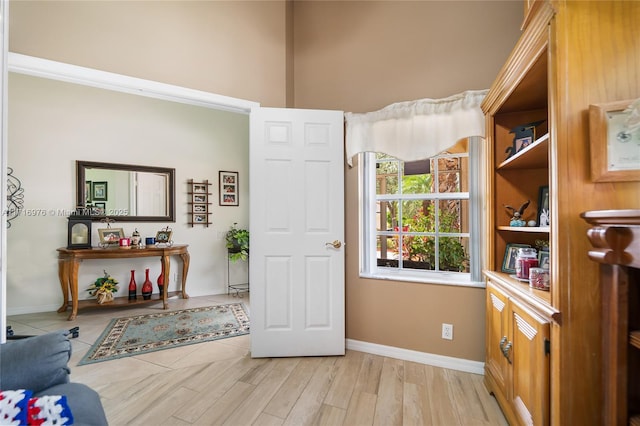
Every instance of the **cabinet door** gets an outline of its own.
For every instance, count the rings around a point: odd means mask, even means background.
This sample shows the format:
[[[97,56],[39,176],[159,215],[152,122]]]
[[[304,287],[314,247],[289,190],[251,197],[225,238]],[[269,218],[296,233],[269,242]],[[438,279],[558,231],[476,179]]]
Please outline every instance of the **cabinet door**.
[[[486,310],[486,354],[485,367],[493,378],[503,394],[506,394],[507,387],[504,385],[507,380],[508,366],[507,358],[503,354],[501,347],[507,344],[508,340],[508,322],[507,307],[508,297],[489,282],[487,287]]]
[[[520,305],[516,300],[510,299],[509,309],[512,343],[510,354],[510,359],[512,363],[512,384],[511,403],[521,424],[534,425],[549,425],[549,397],[550,391],[549,382],[550,378],[548,346],[550,329],[549,322]]]

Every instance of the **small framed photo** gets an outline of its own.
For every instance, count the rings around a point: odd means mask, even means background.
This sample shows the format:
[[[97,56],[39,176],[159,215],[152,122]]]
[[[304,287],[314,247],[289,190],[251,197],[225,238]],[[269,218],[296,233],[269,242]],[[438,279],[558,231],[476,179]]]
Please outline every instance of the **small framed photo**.
[[[193,194],[193,203],[206,203],[207,201],[207,195],[205,194]]]
[[[85,204],[91,203],[92,201],[91,197],[92,193],[92,182],[90,181],[85,181]]]
[[[533,140],[533,136],[529,136],[521,138],[515,140],[516,144],[516,153],[521,151],[523,149],[532,144]]]
[[[205,214],[195,214],[194,213],[193,218],[194,223],[206,223],[207,221],[207,215]]]
[[[171,242],[172,232],[170,229],[164,229],[162,230],[157,232],[156,237],[156,243],[159,244],[167,244]]]
[[[502,272],[510,274],[516,274],[516,267],[515,262],[518,252],[518,248],[531,247],[530,245],[524,244],[512,243],[508,243],[506,247],[502,267]]]
[[[105,181],[101,182],[92,182],[92,188],[91,195],[92,201],[107,201],[107,195],[108,183]]]
[[[203,184],[194,184],[193,187],[193,192],[196,193],[206,193],[207,191],[207,185]]]
[[[102,202],[95,202],[91,208],[91,215],[98,216],[104,216],[105,214],[106,207],[106,203]]]
[[[101,245],[119,244],[120,238],[125,238],[125,236],[123,228],[103,228],[97,230],[99,235]]]
[[[193,213],[206,213],[207,209],[206,206],[207,208],[206,204],[194,204],[193,207]]]
[[[549,186],[541,186],[539,189],[538,203],[537,218],[537,222],[538,226],[542,227],[546,227],[550,226],[550,222],[551,216],[549,200]]]
[[[223,171],[219,171],[219,206],[239,206],[238,181],[238,172]]]
[[[540,250],[538,253],[539,268],[549,269],[550,267],[549,251],[547,250]]]
[[[591,177],[594,182],[640,181],[640,132],[632,122],[634,115],[640,112],[640,99],[589,105],[589,130],[591,165]]]

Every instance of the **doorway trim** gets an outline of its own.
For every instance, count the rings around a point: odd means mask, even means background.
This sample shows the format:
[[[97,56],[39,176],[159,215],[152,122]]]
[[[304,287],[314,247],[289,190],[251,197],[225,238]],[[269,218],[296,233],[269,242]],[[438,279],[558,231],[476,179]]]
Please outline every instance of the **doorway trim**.
[[[55,61],[16,53],[8,52],[8,71],[38,77],[61,81],[142,96],[237,113],[250,114],[251,108],[261,106],[258,102],[250,101],[153,81]]]

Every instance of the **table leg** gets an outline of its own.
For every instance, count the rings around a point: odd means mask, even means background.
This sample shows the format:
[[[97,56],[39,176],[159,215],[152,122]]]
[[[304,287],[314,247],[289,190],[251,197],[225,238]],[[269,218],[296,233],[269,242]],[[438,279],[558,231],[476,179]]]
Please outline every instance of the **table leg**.
[[[167,297],[167,293],[170,281],[169,282],[170,272],[170,257],[166,255],[161,255],[161,261],[163,265],[164,275],[164,282],[162,298],[163,302],[163,309],[169,309]]]
[[[190,261],[190,256],[188,252],[184,252],[186,253],[179,254],[183,262],[182,279],[182,295],[183,299],[187,299],[190,297],[189,296],[186,292],[186,283],[187,277]]]
[[[59,313],[65,312],[68,308],[69,290],[69,258],[60,258],[58,261],[58,269],[59,279],[63,296],[63,302],[61,306],[57,311]]]
[[[70,261],[68,274],[69,278],[69,285],[71,293],[72,301],[72,311],[68,319],[70,321],[75,320],[77,316],[78,306],[78,276],[79,262],[76,258]]]

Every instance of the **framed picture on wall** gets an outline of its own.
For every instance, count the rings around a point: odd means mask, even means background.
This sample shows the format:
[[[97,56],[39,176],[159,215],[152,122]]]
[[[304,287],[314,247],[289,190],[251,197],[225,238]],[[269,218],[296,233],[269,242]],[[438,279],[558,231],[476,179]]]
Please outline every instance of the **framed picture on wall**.
[[[239,206],[238,181],[238,172],[224,171],[219,171],[219,206]]]
[[[92,182],[90,181],[85,181],[85,203],[91,203],[92,201],[92,197],[91,199],[92,193]]]
[[[107,201],[107,195],[108,183],[105,181],[101,182],[92,182],[92,189],[91,194],[92,201]]]

